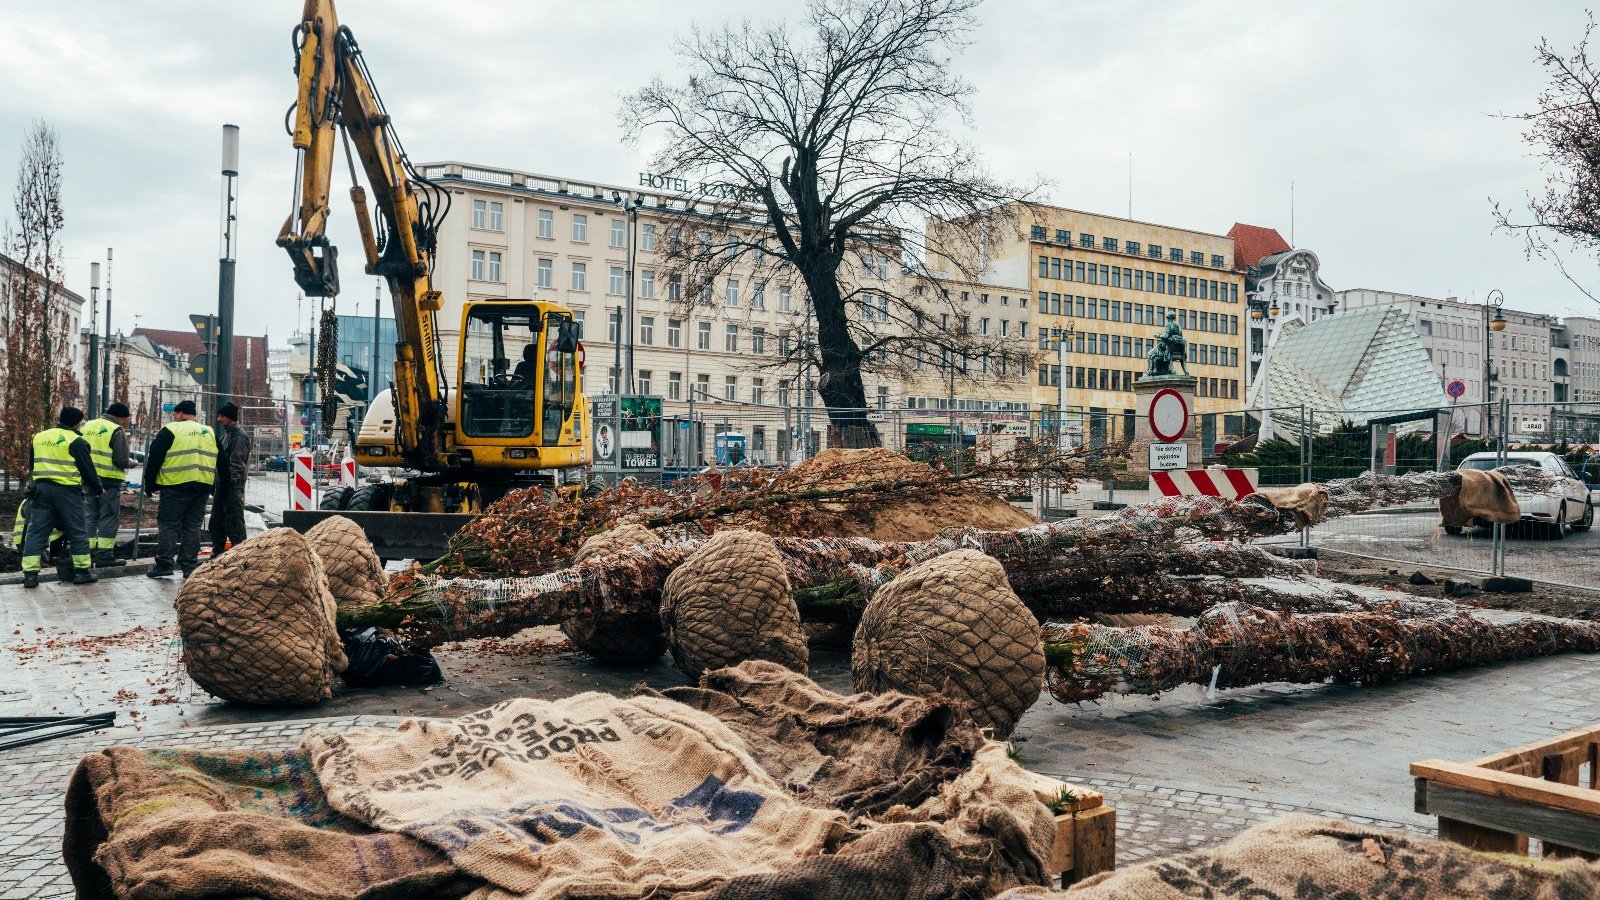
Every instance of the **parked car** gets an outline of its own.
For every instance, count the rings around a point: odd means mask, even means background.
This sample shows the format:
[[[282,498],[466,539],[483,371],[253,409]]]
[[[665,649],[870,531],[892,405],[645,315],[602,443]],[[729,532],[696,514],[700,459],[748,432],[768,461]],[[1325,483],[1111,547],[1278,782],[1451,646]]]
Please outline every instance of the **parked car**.
[[[1589,531],[1594,521],[1594,503],[1589,489],[1576,475],[1561,456],[1550,452],[1513,451],[1505,454],[1505,465],[1536,465],[1559,479],[1559,488],[1547,494],[1529,494],[1518,492],[1516,496],[1523,522],[1536,524],[1550,530],[1550,535],[1557,539],[1564,537],[1566,530]],[[1472,454],[1462,461],[1458,469],[1492,470],[1499,465],[1495,452],[1481,452]],[[1445,526],[1446,533],[1459,534],[1462,528],[1454,526]],[[1487,523],[1476,521],[1475,525],[1481,526]]]

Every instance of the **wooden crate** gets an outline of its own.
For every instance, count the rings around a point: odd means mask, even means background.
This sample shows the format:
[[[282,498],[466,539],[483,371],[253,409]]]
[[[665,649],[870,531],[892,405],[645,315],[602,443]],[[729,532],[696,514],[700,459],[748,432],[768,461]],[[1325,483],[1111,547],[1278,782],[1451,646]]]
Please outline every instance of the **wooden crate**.
[[[1540,841],[1544,857],[1576,856],[1600,860],[1600,726],[1593,726],[1463,764],[1438,760],[1417,761],[1410,767],[1416,783],[1415,808],[1418,813],[1438,816],[1439,837],[1476,849],[1528,855],[1530,837]]]
[[[1051,872],[1059,874],[1063,888],[1099,872],[1113,870],[1115,863],[1116,817],[1114,808],[1105,803],[1103,794],[1089,789],[1063,784],[1063,788],[1072,791],[1074,797],[1064,805],[1062,812],[1056,816],[1056,830],[1051,859]]]

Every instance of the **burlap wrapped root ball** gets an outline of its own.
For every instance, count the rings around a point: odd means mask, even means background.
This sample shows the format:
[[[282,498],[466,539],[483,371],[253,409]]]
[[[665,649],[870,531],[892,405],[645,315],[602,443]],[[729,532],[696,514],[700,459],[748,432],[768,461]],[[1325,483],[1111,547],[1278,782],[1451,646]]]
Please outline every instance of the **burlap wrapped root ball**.
[[[868,603],[853,640],[851,667],[856,690],[876,693],[893,690],[918,695],[940,694],[961,705],[978,725],[992,728],[996,738],[1009,735],[1019,718],[1039,698],[1045,667],[1040,625],[1011,589],[1001,563],[977,550],[964,549],[946,553],[908,570],[877,591]]]
[[[662,591],[661,616],[672,653],[680,670],[697,679],[702,672],[754,659],[769,660],[804,674],[809,659],[806,638],[779,552],[770,536],[747,529],[720,530],[669,576]]]
[[[373,604],[382,599],[387,582],[382,563],[364,532],[354,521],[341,516],[331,516],[305,532],[305,540],[320,558],[329,590],[338,607]]]
[[[599,662],[610,665],[644,665],[656,661],[668,646],[660,616],[657,611],[631,614],[600,614],[564,620],[559,627],[573,644]],[[656,533],[641,525],[629,523],[589,536],[574,557],[574,564],[602,558],[636,546],[657,547],[663,543]]]
[[[321,562],[302,535],[290,528],[277,528],[250,539],[204,565],[185,581],[176,601],[185,664],[192,678],[207,692],[230,702],[257,705],[308,705],[331,697],[334,678],[347,664],[337,632],[335,601],[329,592]]]

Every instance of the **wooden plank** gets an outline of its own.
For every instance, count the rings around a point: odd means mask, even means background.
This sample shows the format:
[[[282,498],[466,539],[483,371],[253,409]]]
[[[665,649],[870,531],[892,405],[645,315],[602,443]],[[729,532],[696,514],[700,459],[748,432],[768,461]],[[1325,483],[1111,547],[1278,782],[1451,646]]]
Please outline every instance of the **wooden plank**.
[[[1074,816],[1070,812],[1055,816],[1055,830],[1049,866],[1049,873],[1062,875],[1064,882],[1073,867],[1074,839]]]
[[[1526,837],[1536,837],[1542,841],[1586,852],[1600,852],[1600,818],[1544,805],[1536,801],[1502,796],[1489,796],[1476,792],[1432,782],[1427,785],[1424,801],[1425,813],[1440,816],[1440,836],[1479,849],[1488,849],[1506,852],[1526,852]],[[1504,839],[1510,836],[1523,837],[1521,851],[1507,850]],[[1460,824],[1476,826],[1478,830],[1457,828]],[[1483,835],[1484,830],[1496,832],[1500,835]]]
[[[1528,855],[1529,842],[1527,836],[1513,834],[1483,827],[1440,816],[1438,820],[1438,835],[1440,839],[1476,850],[1487,852],[1508,853],[1524,856]]]
[[[1426,760],[1411,764],[1410,775],[1435,783],[1489,796],[1511,799],[1600,818],[1600,792],[1525,776],[1440,760]]]
[[[1080,881],[1092,875],[1115,869],[1116,819],[1115,808],[1108,806],[1101,806],[1075,815],[1073,835],[1073,864],[1070,870],[1070,880],[1067,871],[1063,869],[1062,886]]]
[[[1557,736],[1471,761],[1469,765],[1504,771],[1519,770],[1526,774],[1536,773],[1539,769],[1538,759],[1549,754],[1563,751],[1570,747],[1591,744],[1600,739],[1600,726],[1592,725]]]

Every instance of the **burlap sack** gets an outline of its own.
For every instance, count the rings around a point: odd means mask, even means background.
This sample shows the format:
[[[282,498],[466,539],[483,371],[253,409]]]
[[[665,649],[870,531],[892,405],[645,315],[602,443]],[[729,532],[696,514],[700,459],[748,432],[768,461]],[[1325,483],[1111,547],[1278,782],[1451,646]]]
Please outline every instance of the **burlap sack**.
[[[362,529],[351,520],[341,516],[331,516],[305,532],[306,543],[320,556],[329,591],[338,606],[371,605],[381,599],[385,591],[386,581],[382,563]]]
[[[995,736],[1004,738],[1041,693],[1045,664],[1040,627],[1036,618],[1011,590],[1003,566],[996,560],[976,550],[965,549],[943,554],[906,571],[876,592],[868,603],[855,635],[851,665],[856,690],[876,692],[894,690],[920,695],[939,694],[953,699],[980,725],[993,729]]]
[[[409,834],[443,851],[458,868],[489,883],[483,898],[641,898],[709,888],[734,877],[775,872],[833,848],[846,833],[842,811],[804,807],[758,766],[733,731],[711,716],[659,697],[618,698],[587,692],[556,702],[518,698],[452,721],[411,721],[394,731],[317,732],[304,740],[329,803],[340,813],[382,830]]]
[[[1290,487],[1262,489],[1255,493],[1266,499],[1279,511],[1293,516],[1298,527],[1311,527],[1325,520],[1328,497],[1322,485],[1313,482]]]
[[[658,611],[629,614],[599,614],[564,620],[559,627],[576,647],[605,665],[647,665],[658,659],[667,647],[667,637]],[[574,565],[593,559],[600,559],[636,546],[657,547],[663,543],[655,532],[641,525],[627,523],[589,537],[574,556]]]
[[[1308,816],[1292,815],[1252,828],[1213,850],[1187,853],[1092,877],[1065,892],[1069,900],[1188,900],[1199,897],[1299,900],[1303,898],[1411,900],[1560,900],[1600,896],[1600,867],[1577,860],[1555,863],[1505,855],[1480,853],[1441,841]],[[1041,896],[1037,891],[1019,890],[1000,895],[1007,900]]]
[[[347,664],[335,624],[335,603],[328,591],[320,560],[300,534],[289,528],[276,528],[250,539],[203,565],[184,582],[176,601],[185,664],[193,680],[210,693],[230,702],[264,705],[311,705],[331,696],[333,679]]]
[[[1451,526],[1464,527],[1472,525],[1476,517],[1492,524],[1511,524],[1521,520],[1520,506],[1506,476],[1498,471],[1463,469],[1457,472],[1461,479],[1461,486],[1457,495],[1440,497],[1438,503],[1443,523]]]
[[[809,650],[781,557],[771,537],[756,531],[726,529],[720,530],[671,574],[662,589],[661,618],[678,668],[691,677],[698,677],[702,672],[754,659],[770,660],[800,672],[806,671]]]
[[[67,786],[63,858],[80,900],[138,897],[180,900],[229,896],[303,900],[345,900],[352,897],[462,897],[480,884],[459,872],[443,853],[407,835],[374,831],[329,809],[307,754],[303,750],[236,752],[112,747],[83,757]]]

